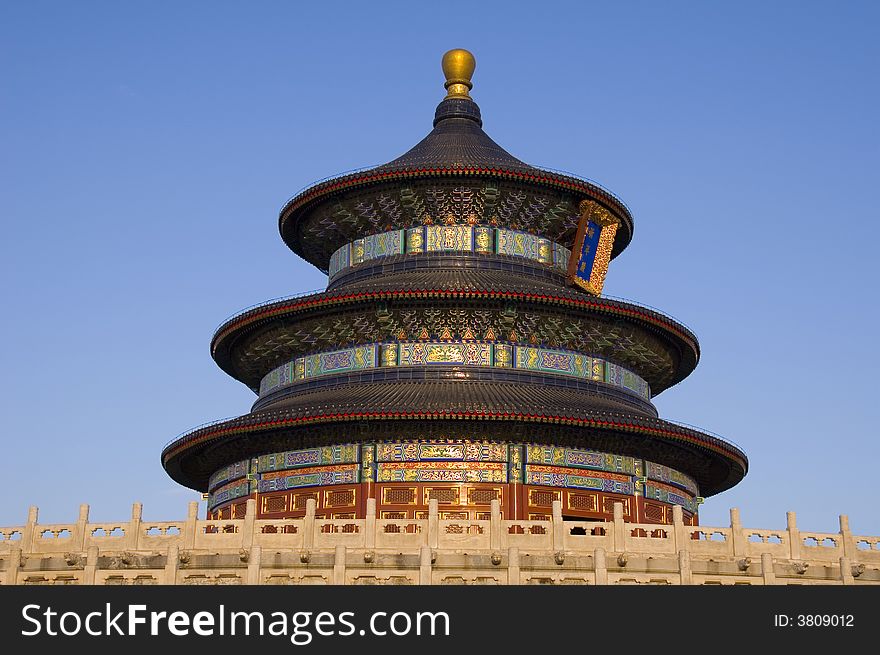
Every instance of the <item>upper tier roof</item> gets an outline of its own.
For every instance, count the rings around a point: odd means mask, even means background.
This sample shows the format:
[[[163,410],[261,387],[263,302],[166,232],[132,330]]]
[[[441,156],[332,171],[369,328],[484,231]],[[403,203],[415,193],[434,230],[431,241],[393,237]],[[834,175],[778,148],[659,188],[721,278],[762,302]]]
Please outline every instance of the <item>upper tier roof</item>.
[[[593,182],[531,166],[510,154],[483,131],[480,109],[467,93],[471,86],[468,70],[450,69],[444,65],[449,93],[437,107],[431,132],[406,153],[384,165],[327,180],[307,188],[289,201],[280,212],[279,227],[284,242],[296,253],[322,270],[327,271],[330,255],[338,248],[352,240],[378,232],[422,224],[426,215],[437,222],[448,217],[431,214],[440,210],[428,204],[437,197],[436,184],[459,186],[478,196],[486,189],[498,199],[497,206],[504,205],[509,195],[526,194],[518,203],[523,206],[508,218],[488,212],[488,203],[474,202],[477,222],[505,225],[505,220],[520,229],[535,232],[567,247],[572,247],[579,216],[577,207],[582,200],[597,201],[621,221],[614,242],[612,258],[622,252],[632,238],[633,226],[631,214],[622,201]],[[445,211],[455,214],[454,204]],[[464,216],[455,216],[456,222],[465,220]]]

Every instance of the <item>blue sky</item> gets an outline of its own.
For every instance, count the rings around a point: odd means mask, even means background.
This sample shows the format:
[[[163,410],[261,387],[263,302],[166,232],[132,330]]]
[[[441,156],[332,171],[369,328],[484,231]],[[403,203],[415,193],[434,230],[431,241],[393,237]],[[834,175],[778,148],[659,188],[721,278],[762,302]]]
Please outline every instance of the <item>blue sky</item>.
[[[838,513],[848,513],[856,534],[880,534],[875,472],[880,456],[877,423],[877,307],[880,163],[878,128],[878,6],[874,3],[506,3],[62,3],[6,3],[0,10],[0,187],[2,302],[3,486],[0,525],[21,524],[30,504],[40,505],[42,522],[75,522],[79,503],[90,503],[94,520],[124,520],[133,501],[143,501],[146,519],[179,519],[198,495],[171,482],[159,464],[163,443],[200,423],[248,412],[254,394],[216,368],[207,349],[214,328],[232,313],[263,300],[325,286],[325,278],[286,249],[277,232],[277,212],[288,197],[318,178],[393,159],[426,135],[443,92],[439,58],[450,47],[468,47],[478,57],[472,95],[481,107],[486,131],[516,157],[597,180],[621,196],[635,214],[635,240],[611,266],[605,292],[660,308],[690,326],[700,338],[704,357],[693,375],[655,400],[662,416],[707,428],[739,444],[750,457],[751,470],[741,485],[703,504],[702,523],[725,526],[729,507],[740,506],[745,526],[783,528],[786,510],[795,510],[803,530],[836,531]]]

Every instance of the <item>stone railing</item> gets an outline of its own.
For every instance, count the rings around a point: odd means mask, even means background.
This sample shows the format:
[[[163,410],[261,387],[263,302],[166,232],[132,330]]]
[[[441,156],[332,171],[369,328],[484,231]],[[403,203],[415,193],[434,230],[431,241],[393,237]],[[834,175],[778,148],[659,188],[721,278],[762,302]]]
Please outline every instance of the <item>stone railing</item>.
[[[37,508],[31,507],[26,525],[0,528],[0,584],[295,584],[300,583],[365,584],[514,584],[537,583],[588,584],[880,584],[880,537],[852,536],[846,515],[841,515],[839,533],[800,532],[793,513],[788,513],[786,530],[742,528],[738,510],[732,509],[730,527],[688,526],[683,523],[680,506],[674,508],[672,525],[624,523],[622,505],[615,504],[613,521],[563,521],[558,500],[549,521],[502,520],[498,501],[492,503],[490,520],[440,520],[436,501],[431,501],[428,519],[376,519],[374,500],[370,499],[365,519],[328,519],[316,517],[314,501],[310,499],[303,519],[255,519],[255,501],[249,500],[245,519],[208,521],[197,519],[198,503],[191,503],[186,521],[144,522],[141,505],[135,503],[129,522],[89,523],[87,505],[82,505],[76,524],[39,524]]]

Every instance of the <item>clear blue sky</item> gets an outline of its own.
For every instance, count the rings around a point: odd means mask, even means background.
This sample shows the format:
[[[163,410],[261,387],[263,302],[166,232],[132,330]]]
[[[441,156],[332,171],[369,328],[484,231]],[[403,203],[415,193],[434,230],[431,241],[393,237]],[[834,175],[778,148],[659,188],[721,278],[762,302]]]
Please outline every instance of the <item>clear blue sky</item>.
[[[248,412],[254,395],[214,366],[207,347],[214,328],[227,316],[255,302],[324,286],[325,278],[286,249],[277,233],[277,212],[286,199],[317,178],[393,159],[426,135],[443,92],[439,60],[445,49],[465,46],[477,55],[474,91],[488,134],[522,160],[595,179],[619,194],[635,214],[635,241],[610,269],[605,291],[660,308],[692,327],[700,339],[704,357],[693,375],[655,400],[663,416],[707,428],[737,442],[750,456],[751,470],[739,487],[705,502],[702,523],[726,525],[729,507],[740,506],[746,526],[783,528],[786,510],[795,510],[804,530],[836,531],[838,513],[848,513],[855,533],[880,535],[877,489],[878,263],[880,160],[878,132],[878,4],[869,2],[421,3],[20,2],[0,8],[0,183],[2,294],[2,526],[22,523],[31,504],[39,505],[43,522],[74,522],[79,503],[90,503],[95,520],[125,519],[133,501],[143,501],[147,519],[179,519],[198,495],[171,482],[159,464],[164,442],[203,422]]]

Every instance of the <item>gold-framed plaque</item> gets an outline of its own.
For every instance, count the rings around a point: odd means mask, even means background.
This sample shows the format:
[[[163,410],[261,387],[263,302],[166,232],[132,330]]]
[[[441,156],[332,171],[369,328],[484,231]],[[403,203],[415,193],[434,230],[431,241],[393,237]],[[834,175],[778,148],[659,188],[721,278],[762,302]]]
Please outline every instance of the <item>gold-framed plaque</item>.
[[[620,221],[606,209],[594,201],[584,200],[579,205],[581,215],[569,262],[568,277],[570,283],[594,295],[601,295],[611,256],[614,240]]]

